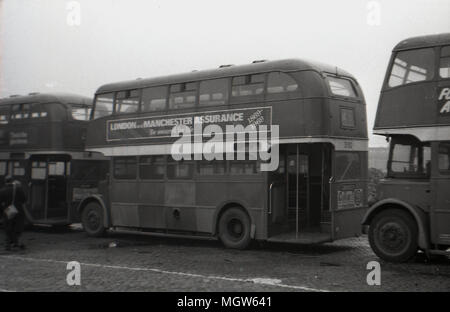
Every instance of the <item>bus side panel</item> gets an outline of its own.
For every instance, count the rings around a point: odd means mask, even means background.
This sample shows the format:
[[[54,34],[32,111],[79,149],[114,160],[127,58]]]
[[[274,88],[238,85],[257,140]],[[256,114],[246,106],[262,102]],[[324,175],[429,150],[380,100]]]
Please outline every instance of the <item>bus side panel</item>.
[[[224,204],[233,203],[243,206],[249,214],[252,221],[256,226],[256,235],[259,239],[264,236],[265,230],[263,226],[262,214],[266,196],[264,185],[261,181],[247,181],[237,180],[221,182],[217,180],[208,179],[197,181],[196,197],[197,209],[197,229],[199,232],[212,233],[216,230],[215,227],[214,217],[216,214],[216,209],[221,209]]]
[[[166,212],[165,210],[167,228],[170,230],[197,231],[197,223],[195,201],[195,184],[193,181],[173,182],[166,182],[166,189],[165,196]]]
[[[204,180],[198,179],[196,183],[196,203],[198,208],[197,217],[197,228],[199,232],[212,233],[215,231],[215,224],[213,224],[215,210],[221,203],[225,203],[227,200],[227,188],[228,182],[224,181],[226,179],[223,175],[220,180],[212,179],[206,179]]]
[[[331,124],[331,136],[352,137],[367,138],[366,113],[366,108],[363,104],[355,102],[334,99],[329,101],[330,105],[330,111],[331,117],[334,121]],[[347,116],[345,121],[343,120],[343,116]]]
[[[138,206],[136,202],[136,198],[138,198],[138,181],[114,180],[111,186],[111,209],[112,225],[114,226],[139,227],[139,219]]]
[[[346,159],[345,155],[349,156],[355,154],[355,152],[335,152],[334,167],[334,177],[339,180],[331,182],[330,191],[331,196],[330,200],[332,219],[332,236],[333,240],[350,237],[359,236],[362,230],[361,223],[367,210],[367,172],[368,156],[367,152],[356,152],[360,157],[360,162],[355,162],[355,159],[351,158]],[[358,166],[361,171],[358,173]],[[345,173],[343,174],[343,167]]]
[[[449,191],[450,187],[450,176],[443,176],[432,180],[432,189],[434,201],[431,211],[431,235],[432,243],[446,245],[450,245],[450,195]]]
[[[320,98],[318,99],[311,99],[305,100],[299,99],[295,99],[280,101],[271,101],[266,103],[272,106],[272,125],[280,125],[280,138],[289,138],[328,135],[328,128],[324,120],[324,107],[327,100]],[[289,127],[284,126],[289,124]]]
[[[165,210],[164,204],[165,194],[165,185],[164,181],[141,181],[138,186],[139,188],[139,227],[143,228],[166,229]]]

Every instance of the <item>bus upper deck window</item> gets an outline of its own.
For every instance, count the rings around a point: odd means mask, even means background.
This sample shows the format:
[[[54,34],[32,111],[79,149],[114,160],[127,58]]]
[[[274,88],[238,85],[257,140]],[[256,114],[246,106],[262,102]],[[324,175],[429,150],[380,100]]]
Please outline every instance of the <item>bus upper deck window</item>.
[[[195,106],[197,93],[197,82],[192,82],[190,83],[185,83],[175,84],[170,87],[169,108],[172,109],[176,109],[191,108]]]
[[[327,79],[330,89],[332,94],[340,96],[356,98],[356,93],[351,81],[347,79],[330,76],[328,76]]]
[[[22,116],[21,111],[21,104],[14,104],[11,109],[12,111],[11,115],[11,119],[21,119]]]
[[[256,75],[251,75],[234,77],[232,81],[232,97],[249,96],[262,95],[264,92],[264,74],[254,74]]]
[[[156,87],[151,87],[143,89],[142,94],[142,111],[145,112],[162,111],[166,109],[167,95],[167,86],[160,86]]]
[[[396,54],[392,67],[388,83],[388,87],[394,87],[415,82],[431,80],[434,76],[435,58],[434,50],[431,48],[426,48],[424,49],[420,49],[405,51],[401,51]]]
[[[0,110],[0,124],[7,124],[8,122],[9,117],[9,113],[8,109],[4,109]]]
[[[121,91],[116,93],[115,112],[118,114],[128,113],[132,113],[137,112],[139,108],[140,98],[140,90],[127,90],[125,91]]]
[[[199,105],[204,106],[225,105],[227,101],[228,97],[228,79],[225,78],[221,79],[216,79],[201,81],[200,86]]]
[[[279,72],[273,72],[268,74],[267,91],[269,93],[275,93],[292,92],[297,90],[298,89],[298,85],[297,83],[292,77],[285,73]]]
[[[76,120],[88,121],[90,113],[90,108],[87,106],[72,106],[72,117]]]
[[[450,46],[444,46],[446,47],[442,47],[441,52],[440,65],[439,69],[440,77],[443,78],[450,78]]]
[[[111,115],[113,111],[114,94],[112,93],[104,93],[106,94],[101,94],[97,95],[95,102],[94,119],[96,119],[102,117]]]

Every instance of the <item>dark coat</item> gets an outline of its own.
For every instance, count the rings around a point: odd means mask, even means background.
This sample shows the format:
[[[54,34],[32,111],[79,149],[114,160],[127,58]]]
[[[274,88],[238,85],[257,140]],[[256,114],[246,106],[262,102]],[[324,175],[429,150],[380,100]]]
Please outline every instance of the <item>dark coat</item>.
[[[12,204],[13,192],[13,185],[11,184],[7,184],[1,188],[0,191],[0,204],[2,211],[7,207]],[[27,201],[27,196],[23,189],[23,188],[20,184],[16,184],[16,190],[14,204],[17,209],[19,212],[19,214],[24,214],[24,206],[23,206]]]

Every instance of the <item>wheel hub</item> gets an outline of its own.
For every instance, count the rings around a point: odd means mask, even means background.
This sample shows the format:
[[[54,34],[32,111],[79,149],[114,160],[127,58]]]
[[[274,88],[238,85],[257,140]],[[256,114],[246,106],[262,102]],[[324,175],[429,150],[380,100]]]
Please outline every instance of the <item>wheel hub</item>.
[[[380,238],[382,243],[388,250],[393,251],[398,251],[404,248],[406,244],[407,240],[407,234],[404,230],[399,224],[392,222],[383,225],[380,229]]]
[[[90,211],[88,214],[88,220],[89,224],[92,229],[96,229],[98,227],[100,218],[99,218],[98,214],[94,211]]]
[[[228,231],[230,235],[234,238],[238,239],[243,236],[243,231],[244,227],[241,221],[237,219],[231,219],[228,223]]]

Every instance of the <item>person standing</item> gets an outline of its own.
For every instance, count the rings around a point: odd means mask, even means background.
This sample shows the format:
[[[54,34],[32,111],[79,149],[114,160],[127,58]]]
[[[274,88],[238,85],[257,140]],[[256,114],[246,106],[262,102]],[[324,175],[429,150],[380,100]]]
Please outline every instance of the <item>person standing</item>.
[[[20,182],[9,176],[5,178],[5,185],[0,190],[0,200],[3,216],[4,227],[6,236],[6,242],[5,249],[9,251],[14,247],[22,249],[26,248],[24,244],[19,242],[20,237],[24,229],[25,215],[23,204],[27,201],[27,197]],[[12,204],[17,208],[17,214],[9,219],[5,212],[6,208]]]

